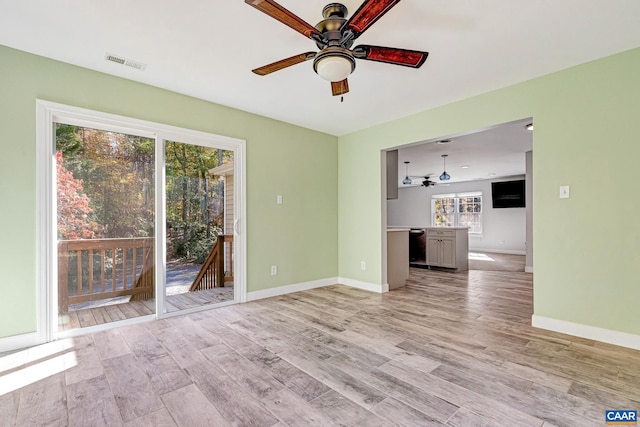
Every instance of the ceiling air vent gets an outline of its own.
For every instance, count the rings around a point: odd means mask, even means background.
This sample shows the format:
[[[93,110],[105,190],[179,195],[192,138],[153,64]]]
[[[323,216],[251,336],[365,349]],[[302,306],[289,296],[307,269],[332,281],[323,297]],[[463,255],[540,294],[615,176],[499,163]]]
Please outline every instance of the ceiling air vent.
[[[105,60],[119,64],[123,65],[143,71],[146,69],[147,64],[125,58],[124,57],[108,53],[105,53]]]

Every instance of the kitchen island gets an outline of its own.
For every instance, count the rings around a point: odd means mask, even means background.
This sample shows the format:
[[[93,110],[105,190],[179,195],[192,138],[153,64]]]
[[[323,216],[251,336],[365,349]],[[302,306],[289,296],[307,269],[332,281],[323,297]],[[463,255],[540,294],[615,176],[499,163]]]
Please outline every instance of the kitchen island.
[[[459,271],[468,271],[468,227],[422,227],[410,226],[409,238],[410,266],[426,268],[431,267],[450,268]]]

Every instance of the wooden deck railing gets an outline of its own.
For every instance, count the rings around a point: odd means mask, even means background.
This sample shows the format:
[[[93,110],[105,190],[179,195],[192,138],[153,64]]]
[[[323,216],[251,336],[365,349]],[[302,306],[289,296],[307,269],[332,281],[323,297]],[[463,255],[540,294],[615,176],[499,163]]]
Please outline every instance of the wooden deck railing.
[[[152,298],[154,290],[154,238],[129,238],[121,239],[64,240],[58,242],[58,299],[60,312],[68,312],[68,305],[129,295],[138,300]]]
[[[205,290],[224,286],[225,281],[233,281],[233,235],[219,235],[215,244],[191,286],[190,291]]]

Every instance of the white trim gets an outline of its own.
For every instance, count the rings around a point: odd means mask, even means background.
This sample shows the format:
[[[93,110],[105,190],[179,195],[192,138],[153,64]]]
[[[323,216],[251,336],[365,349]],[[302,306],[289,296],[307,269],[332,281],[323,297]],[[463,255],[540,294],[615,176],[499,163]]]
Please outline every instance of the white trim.
[[[154,176],[155,213],[154,236],[155,276],[154,285],[155,307],[154,312],[155,318],[159,318],[166,306],[166,197],[166,168],[165,151],[167,135],[161,133],[153,136],[155,142],[154,147],[154,163],[155,167]],[[156,191],[161,188],[163,191]]]
[[[532,326],[538,328],[571,335],[629,348],[633,349],[640,350],[640,335],[636,335],[623,332],[615,331],[592,326],[575,323],[536,315],[532,315]]]
[[[242,303],[247,301],[247,235],[246,208],[247,204],[246,199],[246,141],[242,140],[238,140],[239,142],[235,148],[234,153],[234,195],[233,199],[234,207],[234,228],[233,232],[234,236],[233,250],[234,264],[234,298],[235,302]],[[235,286],[235,282],[240,283],[242,286]]]
[[[0,338],[0,353],[21,349],[32,346],[37,345],[42,343],[39,334],[35,332]]]
[[[380,261],[381,269],[381,280],[386,283],[388,280],[388,226],[387,228],[388,220],[387,213],[388,209],[387,200],[387,151],[382,150],[381,153],[381,203],[381,222],[380,226],[381,240],[381,257]],[[344,280],[350,280],[348,279],[342,279],[341,281],[344,285]],[[367,283],[367,291],[368,290],[370,284]],[[364,289],[361,287],[357,286],[358,289]],[[379,292],[377,289],[373,292]]]
[[[377,293],[384,293],[389,291],[389,285],[385,284],[381,285],[344,278],[336,277],[323,279],[276,287],[258,291],[248,292],[246,302],[254,301],[258,300],[287,294],[302,291],[338,284]]]
[[[526,251],[520,250],[497,249],[481,248],[474,248],[470,247],[468,252],[477,252],[486,253],[484,252],[493,253],[503,254],[522,255],[526,255]],[[469,236],[473,236],[470,233]]]
[[[525,266],[525,272],[528,273],[534,273],[534,271],[533,266]]]
[[[36,178],[37,246],[36,298],[37,316],[36,343],[51,341],[57,337],[68,336],[107,329],[112,325],[124,325],[127,321],[115,322],[94,328],[83,328],[77,331],[57,331],[57,294],[53,286],[57,277],[55,216],[56,206],[56,182],[52,180],[55,150],[52,123],[57,122],[70,123],[81,126],[121,132],[155,139],[156,188],[162,191],[156,191],[156,225],[155,230],[156,276],[164,279],[156,280],[156,312],[153,318],[162,318],[175,313],[163,313],[160,309],[164,304],[165,236],[165,224],[164,181],[164,141],[173,140],[188,144],[219,148],[234,152],[236,194],[234,198],[236,221],[234,244],[234,303],[246,301],[246,217],[246,154],[246,141],[215,134],[66,105],[37,99],[36,104],[36,158],[37,174]],[[220,305],[206,305],[201,309],[209,309]],[[199,311],[199,307],[179,313]],[[146,316],[138,321],[147,321]]]
[[[91,326],[83,327],[61,331],[58,331],[55,336],[55,340],[75,337],[108,330],[124,326],[134,325],[136,324],[148,322],[156,320],[155,314],[150,314],[148,315],[140,316],[126,319],[99,324]]]
[[[179,310],[163,313],[145,315],[112,322],[85,327],[72,329],[64,331],[59,331],[56,335],[56,339],[61,339],[74,337],[108,330],[120,327],[155,321],[161,319],[199,312],[235,304],[236,300],[231,300],[214,304],[210,304]]]
[[[338,283],[355,288],[377,293],[384,293],[389,292],[389,285],[386,283],[381,285],[367,282],[360,281],[353,279],[338,277]]]
[[[247,301],[253,301],[296,292],[302,291],[338,284],[339,282],[337,277],[328,278],[294,284],[250,292],[247,295]]]
[[[50,308],[57,306],[57,295],[52,295],[51,278],[57,276],[57,263],[53,262],[53,255],[57,249],[52,237],[55,232],[54,218],[48,215],[56,209],[54,196],[56,183],[51,180],[53,164],[52,158],[54,154],[53,143],[53,132],[50,126],[52,122],[52,113],[41,100],[36,100],[36,107],[36,235],[38,244],[36,246],[36,333],[39,343],[49,342],[52,338],[53,330],[51,324],[54,315]]]
[[[167,312],[162,314],[158,314],[158,319],[162,319],[199,312],[223,307],[236,304],[238,301],[235,299],[212,304],[208,304],[185,309]]]

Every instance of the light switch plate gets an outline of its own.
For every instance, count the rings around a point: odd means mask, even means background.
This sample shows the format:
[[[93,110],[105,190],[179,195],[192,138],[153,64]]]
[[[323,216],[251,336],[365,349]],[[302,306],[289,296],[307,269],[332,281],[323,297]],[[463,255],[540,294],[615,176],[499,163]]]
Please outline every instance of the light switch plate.
[[[569,198],[570,196],[570,187],[568,186],[560,186],[559,197],[562,198]]]
[[[282,195],[277,195],[277,204],[281,204],[283,203],[283,199]]]

